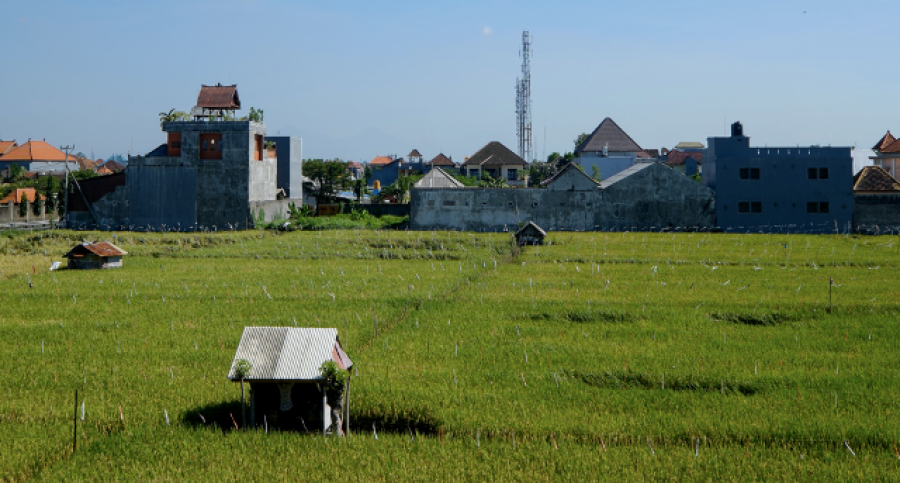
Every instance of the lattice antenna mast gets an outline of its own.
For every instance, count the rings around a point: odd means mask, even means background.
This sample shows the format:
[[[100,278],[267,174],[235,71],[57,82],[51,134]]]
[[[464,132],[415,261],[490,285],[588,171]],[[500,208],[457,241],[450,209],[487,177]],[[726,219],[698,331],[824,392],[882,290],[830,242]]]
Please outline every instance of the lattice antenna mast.
[[[522,49],[520,53],[522,60],[522,69],[521,78],[517,78],[516,87],[516,95],[517,133],[519,146],[518,153],[521,158],[530,164],[533,160],[532,122],[530,89],[530,68],[531,46],[531,37],[529,31],[524,31],[522,35]]]

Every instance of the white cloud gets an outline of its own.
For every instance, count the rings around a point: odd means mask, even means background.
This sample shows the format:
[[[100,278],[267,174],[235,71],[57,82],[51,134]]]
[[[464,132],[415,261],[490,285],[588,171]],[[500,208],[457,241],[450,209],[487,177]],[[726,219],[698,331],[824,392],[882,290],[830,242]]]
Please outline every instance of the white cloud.
[[[488,36],[492,34],[493,32],[492,28],[488,26],[484,26],[482,30],[483,35]]]

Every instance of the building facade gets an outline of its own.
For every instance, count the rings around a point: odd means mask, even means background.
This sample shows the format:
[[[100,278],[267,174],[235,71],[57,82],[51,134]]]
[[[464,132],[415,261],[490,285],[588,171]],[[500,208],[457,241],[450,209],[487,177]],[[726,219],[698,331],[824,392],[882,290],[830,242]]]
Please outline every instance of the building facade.
[[[849,147],[749,147],[749,137],[743,135],[743,126],[739,122],[732,124],[731,137],[710,137],[703,161],[703,183],[716,192],[716,216],[718,226],[727,231],[761,231],[827,233],[842,232],[851,228],[854,208],[852,161]]]

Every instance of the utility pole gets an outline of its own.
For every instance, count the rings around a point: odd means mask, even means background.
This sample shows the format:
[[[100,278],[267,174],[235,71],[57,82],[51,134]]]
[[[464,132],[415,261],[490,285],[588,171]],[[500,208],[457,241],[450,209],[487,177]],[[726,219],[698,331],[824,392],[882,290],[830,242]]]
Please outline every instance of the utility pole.
[[[64,163],[66,168],[65,189],[64,207],[63,228],[68,228],[67,220],[68,212],[69,177],[70,173],[68,164],[69,154],[68,154],[70,150],[74,150],[75,146],[74,145],[70,146],[67,146],[59,148],[65,152],[65,156]]]

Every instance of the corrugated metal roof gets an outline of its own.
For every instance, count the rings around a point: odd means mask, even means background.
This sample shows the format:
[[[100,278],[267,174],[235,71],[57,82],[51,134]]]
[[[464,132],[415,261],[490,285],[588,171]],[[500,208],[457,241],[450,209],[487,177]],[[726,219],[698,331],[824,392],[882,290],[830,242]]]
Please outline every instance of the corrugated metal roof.
[[[246,380],[266,380],[309,381],[322,379],[319,370],[323,362],[334,360],[343,370],[351,367],[352,363],[341,350],[336,328],[250,327],[245,327],[227,378],[235,379],[234,362],[245,358],[251,365],[251,371]]]
[[[602,181],[602,188],[608,188],[620,181],[621,181],[636,173],[641,171],[657,163],[642,163],[640,164],[636,164],[620,172],[606,180]]]

